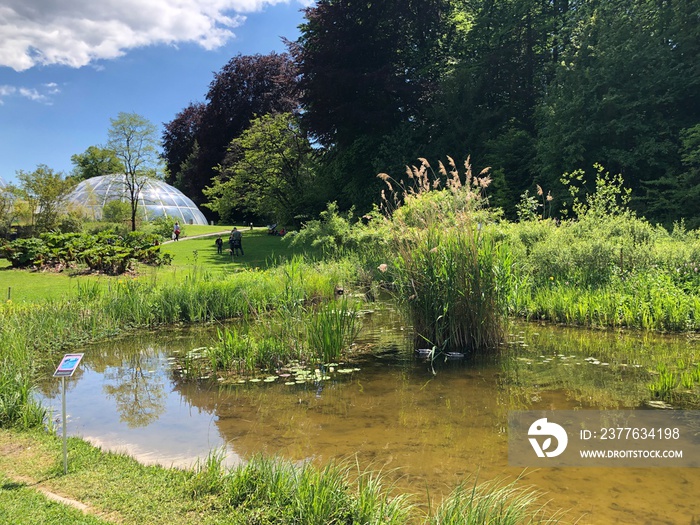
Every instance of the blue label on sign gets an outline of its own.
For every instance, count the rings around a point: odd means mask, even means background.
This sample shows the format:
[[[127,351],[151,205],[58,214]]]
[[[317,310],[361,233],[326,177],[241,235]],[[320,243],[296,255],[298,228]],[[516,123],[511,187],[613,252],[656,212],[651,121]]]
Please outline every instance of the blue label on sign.
[[[61,361],[53,375],[55,377],[69,377],[73,375],[79,364],[84,354],[66,354]]]

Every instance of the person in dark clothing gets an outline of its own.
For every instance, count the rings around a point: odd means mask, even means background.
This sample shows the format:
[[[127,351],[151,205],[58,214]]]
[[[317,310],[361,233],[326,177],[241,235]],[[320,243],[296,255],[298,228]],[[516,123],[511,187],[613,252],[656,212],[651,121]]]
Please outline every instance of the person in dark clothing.
[[[223,241],[221,237],[222,236],[218,236],[215,242],[215,243],[217,247],[217,254],[222,254],[223,252]]]
[[[235,226],[232,231],[230,240],[233,253],[233,255],[238,255],[238,251],[240,250],[240,255],[245,255],[242,246],[242,234]]]

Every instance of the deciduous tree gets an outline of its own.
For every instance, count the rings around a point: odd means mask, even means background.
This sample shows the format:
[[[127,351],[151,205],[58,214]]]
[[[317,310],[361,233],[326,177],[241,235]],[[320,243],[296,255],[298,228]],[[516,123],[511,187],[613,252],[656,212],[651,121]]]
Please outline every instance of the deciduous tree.
[[[220,217],[232,219],[237,211],[244,211],[272,221],[287,224],[298,221],[301,215],[311,216],[323,204],[317,200],[318,193],[314,187],[315,179],[315,155],[306,136],[290,113],[278,114],[269,114],[253,120],[250,127],[231,143],[229,151],[212,186],[204,192],[211,199],[207,206],[219,213]]]
[[[196,174],[189,174],[185,177],[182,176],[183,166],[194,153],[199,157],[199,151],[197,143],[201,128],[203,115],[206,107],[204,103],[192,103],[178,113],[172,121],[165,123],[162,138],[163,151],[162,156],[166,166],[166,173],[165,180],[185,193],[193,193],[193,187],[187,187],[187,181],[196,181]]]
[[[65,178],[64,173],[56,171],[41,163],[33,172],[17,171],[17,177],[19,181],[18,196],[26,201],[31,211],[32,224],[38,232],[48,231],[55,227],[59,214],[62,210],[62,201],[74,185],[73,181]]]
[[[192,104],[177,116],[175,120],[166,124],[163,137],[164,155],[170,172],[169,177],[178,187],[197,203],[204,202],[202,190],[217,173],[216,168],[224,159],[230,142],[244,131],[254,118],[273,113],[294,112],[298,110],[297,83],[296,71],[288,54],[271,53],[267,55],[239,55],[233,58],[216,74],[210,85],[204,105]]]
[[[71,156],[71,161],[74,166],[72,176],[77,182],[97,176],[120,173],[122,167],[122,163],[117,157],[114,151],[100,146],[89,146],[85,152],[81,154],[75,154]]]
[[[157,130],[155,126],[145,118],[137,114],[120,112],[116,119],[110,119],[111,126],[108,132],[108,148],[113,151],[122,164],[127,199],[131,207],[131,221],[132,231],[136,231],[136,219],[140,193],[145,183],[156,176],[159,165]]]

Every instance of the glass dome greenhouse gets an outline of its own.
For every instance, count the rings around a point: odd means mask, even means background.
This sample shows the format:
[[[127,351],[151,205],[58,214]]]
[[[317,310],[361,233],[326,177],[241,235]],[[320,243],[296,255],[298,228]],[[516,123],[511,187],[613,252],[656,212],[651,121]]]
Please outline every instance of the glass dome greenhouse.
[[[207,221],[205,217],[192,200],[177,189],[158,179],[149,179],[141,188],[137,213],[148,220],[161,216],[166,216],[185,224],[207,225]],[[91,178],[80,182],[67,197],[68,202],[84,210],[86,215],[97,220],[101,219],[103,206],[112,200],[119,200],[130,203],[126,184],[125,175],[105,175]]]

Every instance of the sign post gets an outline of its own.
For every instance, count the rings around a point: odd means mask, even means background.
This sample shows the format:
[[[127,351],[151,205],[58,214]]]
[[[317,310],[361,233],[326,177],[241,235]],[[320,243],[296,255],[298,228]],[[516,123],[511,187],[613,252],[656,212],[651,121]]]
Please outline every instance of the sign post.
[[[63,452],[64,474],[67,474],[67,445],[66,422],[66,377],[71,377],[77,368],[84,354],[80,353],[81,354],[65,354],[53,375],[53,377],[60,377],[62,381],[62,421],[63,443]]]

